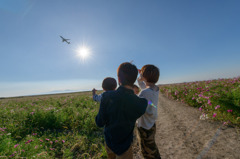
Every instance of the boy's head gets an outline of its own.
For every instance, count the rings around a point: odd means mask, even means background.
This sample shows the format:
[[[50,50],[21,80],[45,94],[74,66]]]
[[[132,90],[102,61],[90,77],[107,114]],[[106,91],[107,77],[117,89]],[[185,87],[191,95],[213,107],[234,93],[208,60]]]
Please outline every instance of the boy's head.
[[[108,77],[104,79],[102,83],[102,86],[103,90],[107,91],[114,90],[116,89],[117,85],[117,83],[115,79],[111,77]]]
[[[140,91],[139,87],[138,86],[134,84],[133,87],[134,94],[138,95]]]
[[[130,86],[134,86],[133,85],[137,78],[138,72],[138,71],[135,65],[132,64],[128,62],[124,62],[126,63],[123,63],[118,67],[117,74],[119,82],[119,84],[124,86],[126,85]]]
[[[143,76],[144,78],[146,81],[146,82],[153,83],[155,84],[155,82],[156,84],[159,78],[160,73],[158,68],[156,66],[148,64],[149,65],[144,65],[141,69],[142,78]]]

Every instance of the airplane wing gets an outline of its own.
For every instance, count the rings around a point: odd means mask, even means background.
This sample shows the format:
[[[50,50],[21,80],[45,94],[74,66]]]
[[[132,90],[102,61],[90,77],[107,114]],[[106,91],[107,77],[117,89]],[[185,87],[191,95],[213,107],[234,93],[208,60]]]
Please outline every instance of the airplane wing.
[[[66,39],[61,36],[60,37],[62,38],[62,42],[66,41],[69,45],[71,43],[67,41],[71,39]]]

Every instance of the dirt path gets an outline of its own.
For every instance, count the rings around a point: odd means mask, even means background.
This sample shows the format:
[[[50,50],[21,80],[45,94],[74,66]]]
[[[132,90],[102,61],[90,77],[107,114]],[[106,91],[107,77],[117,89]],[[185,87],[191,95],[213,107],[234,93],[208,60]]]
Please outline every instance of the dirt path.
[[[227,127],[226,126],[222,127],[222,123],[215,122],[207,120],[200,120],[199,118],[201,114],[197,109],[175,101],[170,100],[160,93],[159,100],[158,115],[158,119],[156,123],[157,128],[156,137],[156,142],[160,152],[162,159],[240,159],[240,130],[235,128]],[[135,158],[143,158],[140,153],[135,153]]]

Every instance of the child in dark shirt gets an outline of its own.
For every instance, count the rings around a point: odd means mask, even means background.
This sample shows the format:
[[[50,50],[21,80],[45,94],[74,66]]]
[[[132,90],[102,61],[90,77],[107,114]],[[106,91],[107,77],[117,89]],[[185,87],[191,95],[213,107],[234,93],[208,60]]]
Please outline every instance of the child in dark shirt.
[[[118,68],[117,72],[119,87],[116,91],[110,91],[103,93],[99,111],[96,117],[96,124],[100,127],[104,127],[104,135],[106,144],[106,148],[108,156],[108,158],[113,159],[117,158],[120,159],[132,159],[133,157],[132,149],[133,133],[134,128],[136,120],[144,114],[146,110],[148,103],[146,99],[136,96],[133,91],[133,85],[136,80],[138,73],[136,66],[130,63],[126,62],[121,64]]]

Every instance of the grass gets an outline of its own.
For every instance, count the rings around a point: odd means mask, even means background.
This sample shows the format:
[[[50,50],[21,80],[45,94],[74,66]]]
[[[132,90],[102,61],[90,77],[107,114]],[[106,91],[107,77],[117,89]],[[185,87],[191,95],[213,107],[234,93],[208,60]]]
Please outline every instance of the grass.
[[[24,98],[0,99],[0,157],[11,158],[18,158],[22,157],[29,158],[106,158],[106,152],[104,146],[103,130],[97,127],[95,123],[95,117],[97,114],[99,108],[99,104],[91,100],[91,93],[82,93],[78,94],[68,94],[67,95],[30,97]]]
[[[99,104],[93,101],[90,92],[84,93],[76,93],[60,95],[51,95],[31,97],[0,99],[0,158],[108,158],[104,146],[103,129],[98,128],[95,123],[95,118],[99,108]],[[219,120],[225,123],[235,126],[240,126],[240,78],[233,78],[231,79],[224,79],[167,85],[160,86],[160,91],[165,94],[168,98],[179,101],[200,109],[203,114],[207,114],[212,120]]]

